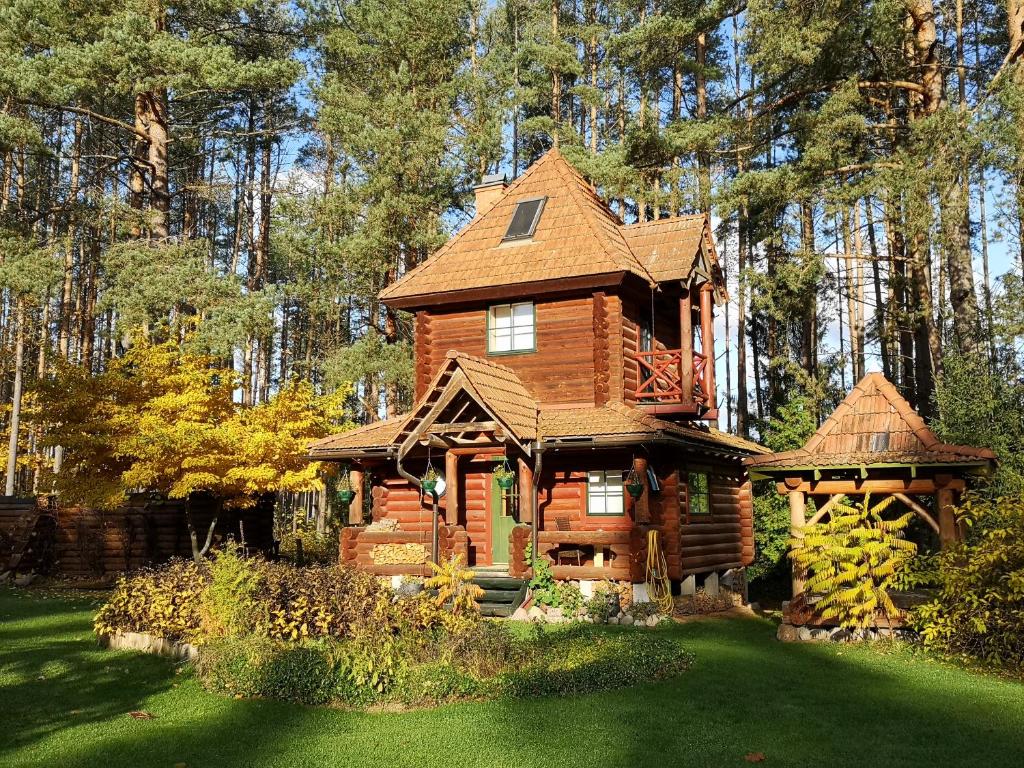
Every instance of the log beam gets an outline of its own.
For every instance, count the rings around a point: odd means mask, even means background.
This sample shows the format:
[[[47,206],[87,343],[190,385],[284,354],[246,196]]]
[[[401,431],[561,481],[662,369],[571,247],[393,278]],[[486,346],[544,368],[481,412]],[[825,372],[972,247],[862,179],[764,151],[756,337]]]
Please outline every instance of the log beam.
[[[802,530],[806,523],[806,497],[804,492],[800,490],[790,490],[788,495],[791,517],[791,534],[793,538],[798,540],[802,538]],[[796,597],[804,591],[805,579],[803,573],[794,562],[792,568],[792,597]],[[800,546],[794,543],[794,547]]]
[[[445,520],[448,525],[458,525],[459,507],[458,454],[448,450],[445,455]]]
[[[935,532],[941,536],[940,526],[922,505],[912,498],[902,493],[894,493],[894,497],[909,508],[924,520]]]
[[[700,313],[702,344],[702,352],[706,359],[704,379],[707,389],[707,408],[712,411],[717,411],[717,397],[715,375],[715,356],[713,302],[714,290],[710,281],[703,284],[700,290]]]
[[[533,502],[533,485],[534,475],[532,466],[520,456],[518,463],[519,523],[532,524],[534,519]]]
[[[633,512],[634,522],[639,523],[650,523],[650,517],[649,487],[647,480],[647,471],[648,463],[646,458],[634,458],[633,465],[633,471],[643,485],[643,491],[640,497],[633,502],[634,506]]]
[[[789,478],[777,484],[777,491],[783,495],[796,490],[812,495],[826,495],[841,494],[850,495],[906,493],[911,494],[931,494],[937,492],[936,482],[930,478],[906,479],[873,479],[823,480],[817,481],[798,478]],[[945,487],[952,490],[962,490],[965,486],[964,479],[953,479]]]
[[[935,495],[939,519],[938,526],[938,531],[942,547],[947,548],[961,538],[959,534],[954,511],[954,494],[952,489],[947,486],[938,490]]]
[[[692,297],[690,285],[684,284],[682,293],[679,300],[680,339],[680,352],[679,373],[681,393],[681,406],[691,410],[694,406],[694,341],[692,317]]]
[[[348,523],[351,525],[357,525],[362,524],[363,520],[364,498],[364,473],[360,470],[350,470],[349,475],[350,487],[354,492],[354,496],[348,510]]]

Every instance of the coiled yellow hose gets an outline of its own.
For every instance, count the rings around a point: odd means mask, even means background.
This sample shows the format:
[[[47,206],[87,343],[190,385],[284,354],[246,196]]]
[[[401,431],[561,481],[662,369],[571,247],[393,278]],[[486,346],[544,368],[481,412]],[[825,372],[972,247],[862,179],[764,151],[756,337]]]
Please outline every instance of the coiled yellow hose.
[[[648,535],[648,549],[646,567],[646,578],[649,599],[666,615],[671,615],[674,605],[671,590],[671,584],[668,577],[666,560],[660,546],[657,530],[649,530]]]

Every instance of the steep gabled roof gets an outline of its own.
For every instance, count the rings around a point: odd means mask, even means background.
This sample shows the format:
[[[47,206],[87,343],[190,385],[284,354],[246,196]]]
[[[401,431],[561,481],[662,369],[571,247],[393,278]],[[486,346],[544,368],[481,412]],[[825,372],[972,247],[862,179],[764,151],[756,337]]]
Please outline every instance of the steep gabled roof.
[[[622,232],[631,250],[657,282],[685,279],[689,276],[700,254],[706,236],[710,242],[709,224],[705,215],[700,214],[658,219],[622,227]]]
[[[499,287],[583,278],[601,279],[603,284],[613,284],[629,273],[650,284],[658,281],[654,270],[673,279],[686,277],[701,247],[703,216],[681,217],[626,228],[579,172],[571,166],[557,149],[552,149],[509,186],[492,208],[466,226],[433,255],[380,293],[381,300],[395,307],[412,307],[425,303],[424,297],[445,294],[457,298],[460,293]],[[546,196],[547,200],[533,236],[526,240],[502,242],[519,201]],[[668,248],[666,242],[676,236],[683,238],[680,243]],[[697,230],[697,237],[690,236],[690,230]]]
[[[801,449],[753,457],[746,460],[747,466],[760,470],[805,467],[853,467],[882,464],[940,465],[949,464],[988,464],[995,460],[995,454],[989,449],[943,443],[889,381],[880,373],[869,373],[862,379]]]

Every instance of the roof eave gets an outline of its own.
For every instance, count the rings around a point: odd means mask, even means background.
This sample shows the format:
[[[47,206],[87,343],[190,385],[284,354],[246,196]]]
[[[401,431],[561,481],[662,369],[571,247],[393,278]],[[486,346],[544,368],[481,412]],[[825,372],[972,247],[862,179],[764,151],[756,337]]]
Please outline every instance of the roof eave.
[[[425,293],[394,296],[387,296],[384,291],[379,294],[380,301],[393,309],[413,310],[443,305],[467,304],[501,298],[557,294],[594,288],[614,286],[621,284],[629,272],[621,271],[588,275],[481,287],[454,291]]]

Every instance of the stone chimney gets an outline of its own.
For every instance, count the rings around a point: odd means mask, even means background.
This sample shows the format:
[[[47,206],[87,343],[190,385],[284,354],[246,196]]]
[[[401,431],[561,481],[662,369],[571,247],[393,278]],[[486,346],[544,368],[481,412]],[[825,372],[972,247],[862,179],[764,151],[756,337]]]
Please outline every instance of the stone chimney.
[[[478,218],[489,211],[503,194],[507,186],[504,174],[485,175],[480,184],[474,187],[476,209],[474,218]]]

